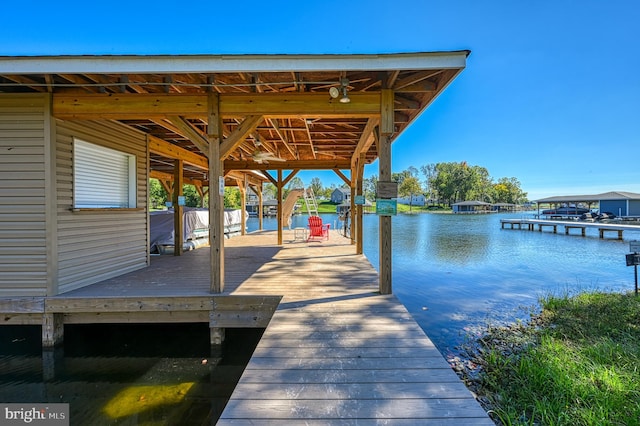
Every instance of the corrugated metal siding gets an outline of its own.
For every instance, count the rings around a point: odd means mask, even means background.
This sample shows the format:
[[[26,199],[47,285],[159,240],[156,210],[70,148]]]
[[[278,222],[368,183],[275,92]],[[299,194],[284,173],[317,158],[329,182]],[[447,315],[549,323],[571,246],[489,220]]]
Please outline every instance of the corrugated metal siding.
[[[45,108],[47,97],[40,95],[9,95],[1,94],[0,99],[0,296],[30,296],[45,295],[47,289],[46,210],[45,171]]]
[[[633,216],[640,216],[640,200],[630,200],[629,203],[629,210],[628,215]]]
[[[617,216],[627,216],[627,200],[602,200],[599,207],[600,212],[609,212],[614,214]]]
[[[147,153],[145,136],[114,122],[105,121],[95,122],[73,122],[57,121],[57,186],[58,226],[59,292],[61,293],[85,286],[147,266],[148,254],[147,225]],[[127,211],[72,212],[73,201],[72,146],[74,137],[136,156],[137,170],[137,210]]]

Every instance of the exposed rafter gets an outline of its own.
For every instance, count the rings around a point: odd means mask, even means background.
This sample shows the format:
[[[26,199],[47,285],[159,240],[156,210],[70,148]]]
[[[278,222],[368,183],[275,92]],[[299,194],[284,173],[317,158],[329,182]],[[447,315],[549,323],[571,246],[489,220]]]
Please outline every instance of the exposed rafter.
[[[209,95],[215,92],[221,153],[227,165],[260,169],[299,169],[303,165],[310,169],[332,169],[337,165],[350,169],[350,163],[369,164],[378,158],[379,143],[375,143],[376,134],[384,133],[391,142],[427,107],[464,67],[468,51],[456,52],[367,55],[323,55],[203,56],[191,57],[171,56],[125,57],[95,56],[0,58],[0,93],[50,93],[53,116],[63,120],[116,120],[149,136],[151,154],[149,161],[152,170],[169,171],[175,158],[185,161],[184,173],[191,179],[204,179],[203,166],[207,164],[208,140]],[[285,159],[285,163],[258,165],[250,162],[257,149]],[[343,103],[329,95],[330,87],[340,88],[342,79],[348,79],[348,96],[351,102]],[[154,138],[164,141],[161,147]]]
[[[196,128],[191,125],[188,121],[181,117],[177,116],[169,116],[168,119],[180,132],[184,136],[188,138],[204,155],[208,155],[208,142],[205,135]]]

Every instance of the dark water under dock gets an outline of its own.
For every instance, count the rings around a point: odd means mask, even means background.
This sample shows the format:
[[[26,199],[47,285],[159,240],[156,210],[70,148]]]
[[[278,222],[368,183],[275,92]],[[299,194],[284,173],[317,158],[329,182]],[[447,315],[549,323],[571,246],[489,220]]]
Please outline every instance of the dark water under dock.
[[[69,402],[71,425],[110,425],[127,424],[172,425],[192,425],[210,424],[218,418],[243,371],[262,333],[262,329],[242,329],[228,330],[227,340],[220,353],[212,355],[209,343],[209,329],[207,324],[181,324],[105,325],[66,325],[64,347],[43,356],[40,340],[40,326],[0,326],[0,402],[7,403]]]

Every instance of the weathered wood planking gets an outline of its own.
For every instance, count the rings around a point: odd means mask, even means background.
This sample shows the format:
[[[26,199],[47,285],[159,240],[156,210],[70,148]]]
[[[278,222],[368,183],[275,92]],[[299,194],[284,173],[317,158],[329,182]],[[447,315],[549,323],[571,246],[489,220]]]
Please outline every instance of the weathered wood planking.
[[[339,243],[338,236],[331,235],[330,242],[288,245],[237,287],[233,294],[281,294],[283,298],[256,349],[219,421],[218,425],[321,424],[468,424],[489,425],[493,423],[423,331],[395,296],[379,294],[377,273],[364,256],[354,254],[353,246]]]

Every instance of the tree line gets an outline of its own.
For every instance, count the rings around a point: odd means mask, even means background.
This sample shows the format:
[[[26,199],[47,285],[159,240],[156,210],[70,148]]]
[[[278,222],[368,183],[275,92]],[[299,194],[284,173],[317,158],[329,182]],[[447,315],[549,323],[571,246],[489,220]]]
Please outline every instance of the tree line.
[[[428,203],[450,205],[462,201],[474,200],[492,203],[501,203],[520,204],[527,201],[527,193],[522,190],[519,180],[514,177],[504,177],[494,180],[485,167],[469,165],[464,161],[429,164],[419,168],[411,167],[399,173],[392,173],[392,180],[398,183],[398,196],[411,199],[418,195],[424,195]],[[364,195],[376,197],[378,177],[374,175],[364,180]]]
[[[398,183],[398,196],[412,200],[413,196],[424,195],[428,203],[449,205],[461,201],[476,200],[491,203],[501,203],[520,204],[527,201],[527,193],[522,190],[519,180],[514,177],[504,177],[494,180],[485,167],[469,165],[464,161],[429,164],[417,168],[411,167],[401,172],[392,174],[392,180]],[[161,208],[169,198],[160,184],[152,179],[150,183],[150,192],[151,204]],[[309,185],[313,190],[316,198],[330,198],[332,192],[338,187],[334,184],[324,188],[319,178],[314,177]],[[377,195],[378,178],[376,174],[364,179],[363,186],[364,195],[369,200],[374,201]],[[226,208],[239,208],[241,203],[240,194],[237,188],[225,188],[224,202]],[[184,193],[187,206],[195,207],[204,205],[200,196],[192,185],[184,185]],[[267,199],[276,197],[276,187],[270,183],[263,186],[263,196]],[[300,178],[294,178],[284,192],[284,197],[290,189],[304,186]],[[341,188],[349,187],[345,183]]]

